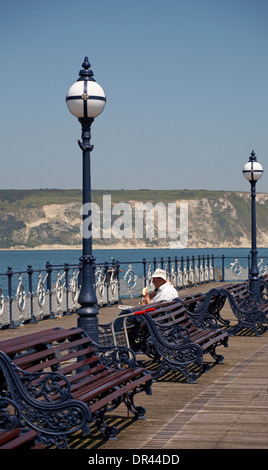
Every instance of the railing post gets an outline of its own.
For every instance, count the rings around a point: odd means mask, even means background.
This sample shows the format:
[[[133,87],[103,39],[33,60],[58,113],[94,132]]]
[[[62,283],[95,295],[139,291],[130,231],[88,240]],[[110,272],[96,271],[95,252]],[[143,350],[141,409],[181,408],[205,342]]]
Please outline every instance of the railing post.
[[[192,255],[192,269],[194,280],[194,281],[193,285],[196,286],[197,284],[196,285],[195,270],[195,257],[196,256]]]
[[[12,267],[8,267],[7,273],[8,279],[8,288],[9,306],[9,328],[13,329],[14,327],[15,329],[15,324],[13,319],[12,316],[12,304],[13,300],[12,291],[12,282],[13,272]]]
[[[202,255],[202,259],[203,273],[204,278],[203,283],[205,283],[205,255]]]
[[[181,256],[181,260],[180,261],[181,265],[182,279],[182,288],[185,289],[185,283],[184,268],[184,258],[185,257]]]
[[[201,257],[202,256],[198,255],[198,283],[200,286],[200,277],[201,263]]]
[[[222,282],[226,281],[225,280],[225,268],[224,264],[226,263],[224,263],[225,259],[225,257],[226,256],[222,255]]]
[[[49,318],[55,318],[52,308],[52,273],[53,269],[51,263],[49,262],[47,262],[45,268],[46,266],[47,276],[47,290],[49,294]]]
[[[33,270],[32,265],[28,265],[27,271],[28,275],[29,290],[30,300],[30,308],[31,318],[30,323],[37,323],[36,317],[35,317],[33,309],[33,293],[32,280]]]
[[[120,283],[120,263],[118,259],[117,261],[115,261],[116,274],[118,283],[118,302],[122,303],[121,302],[121,299],[120,294],[121,296]]]
[[[171,280],[171,259],[172,258],[168,257],[168,271],[169,277]]]
[[[69,308],[69,281],[69,270],[70,268],[69,263],[65,263],[64,266],[65,277],[66,295],[66,315],[70,315],[71,314]]]
[[[213,253],[211,257],[212,262],[213,276],[213,282],[215,282],[215,261]]]
[[[146,263],[147,263],[145,258],[144,257],[142,262],[143,264],[143,271],[144,283],[144,287],[146,287],[147,279],[146,267]]]
[[[81,289],[82,275],[82,263],[79,259],[79,268],[78,266],[79,271],[77,280],[78,282],[78,289]]]
[[[175,286],[178,291],[178,259],[176,255],[174,259],[175,267],[175,272],[176,286]]]
[[[108,271],[109,267],[109,263],[106,261],[105,260],[104,267],[105,276],[106,284],[106,288],[107,302],[107,306],[110,307],[111,305],[109,297],[109,273]]]

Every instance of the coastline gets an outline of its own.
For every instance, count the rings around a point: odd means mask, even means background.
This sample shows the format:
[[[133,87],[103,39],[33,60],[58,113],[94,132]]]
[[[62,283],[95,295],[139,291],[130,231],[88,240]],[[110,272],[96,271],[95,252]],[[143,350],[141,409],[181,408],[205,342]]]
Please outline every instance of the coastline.
[[[24,247],[18,246],[7,248],[0,248],[0,251],[42,251],[73,250],[81,251],[83,246],[77,245],[62,245],[58,244],[56,245],[42,245],[34,247]],[[93,250],[130,250],[130,249],[137,250],[144,249],[148,250],[163,249],[176,249],[176,246],[147,246],[144,244],[137,244],[133,245],[129,244],[128,245],[124,244],[101,245],[101,246],[93,244]],[[247,245],[239,246],[234,246],[227,244],[222,244],[218,246],[188,246],[184,248],[189,250],[193,249],[243,249],[251,249],[251,247]],[[267,249],[268,247],[264,246],[259,246],[258,249]],[[180,250],[182,249],[178,248]]]

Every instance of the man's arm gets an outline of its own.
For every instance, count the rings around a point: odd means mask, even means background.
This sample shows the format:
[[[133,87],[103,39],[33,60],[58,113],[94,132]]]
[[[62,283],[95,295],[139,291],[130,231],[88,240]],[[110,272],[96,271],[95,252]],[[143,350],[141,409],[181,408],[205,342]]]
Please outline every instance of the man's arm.
[[[144,296],[144,300],[146,304],[150,304],[152,300],[156,295],[157,294],[157,290],[156,288],[153,292],[149,293],[147,289],[146,292]]]

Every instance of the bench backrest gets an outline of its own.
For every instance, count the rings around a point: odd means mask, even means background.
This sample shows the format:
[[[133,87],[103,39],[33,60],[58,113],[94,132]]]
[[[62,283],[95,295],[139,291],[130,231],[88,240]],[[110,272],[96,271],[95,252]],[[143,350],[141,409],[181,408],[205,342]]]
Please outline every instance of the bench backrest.
[[[85,335],[82,329],[78,328],[66,329],[57,328],[42,332],[26,335],[0,342],[0,349],[8,355],[16,365],[27,372],[58,371],[67,376],[77,373],[81,367],[86,366],[90,373],[96,373],[106,367],[100,361],[93,344],[89,337]]]

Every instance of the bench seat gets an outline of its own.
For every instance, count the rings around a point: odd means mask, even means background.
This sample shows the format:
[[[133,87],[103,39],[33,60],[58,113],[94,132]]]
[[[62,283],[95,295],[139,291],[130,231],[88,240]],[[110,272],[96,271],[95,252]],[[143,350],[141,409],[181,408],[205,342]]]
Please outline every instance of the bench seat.
[[[2,434],[0,432],[0,450],[23,449],[45,449],[46,447],[42,442],[38,442],[38,433],[33,430],[21,430],[20,428],[16,428]]]
[[[228,333],[217,326],[216,319],[211,320],[212,316],[207,314],[207,327],[201,329],[194,324],[186,308],[181,301],[174,300],[169,302],[156,302],[146,306],[142,306],[142,312],[139,307],[122,311],[119,317],[125,315],[134,314],[127,317],[127,324],[133,328],[129,328],[129,336],[130,346],[136,353],[139,352],[145,354],[159,364],[158,369],[152,373],[154,378],[159,378],[168,369],[181,371],[189,382],[196,382],[197,376],[189,372],[188,366],[191,364],[196,364],[204,370],[209,370],[209,365],[203,362],[203,355],[209,353],[217,363],[223,363],[223,356],[216,353],[216,348],[221,345],[228,347]],[[204,315],[204,322],[206,322],[206,318]]]
[[[136,363],[134,353],[126,348],[113,348],[100,354],[98,347],[86,334],[81,328],[64,329],[60,328],[55,328],[0,342],[0,349],[12,360],[15,365],[28,374],[41,374],[45,372],[60,373],[63,378],[56,384],[62,388],[69,388],[73,398],[88,405],[92,421],[94,421],[98,428],[106,437],[113,438],[117,435],[118,429],[114,426],[108,427],[104,418],[105,413],[114,410],[122,403],[126,404],[127,409],[132,412],[135,418],[144,418],[146,409],[134,405],[134,394],[142,392],[150,394],[152,379],[151,375]],[[50,400],[56,402],[60,398],[59,393],[54,393]]]

